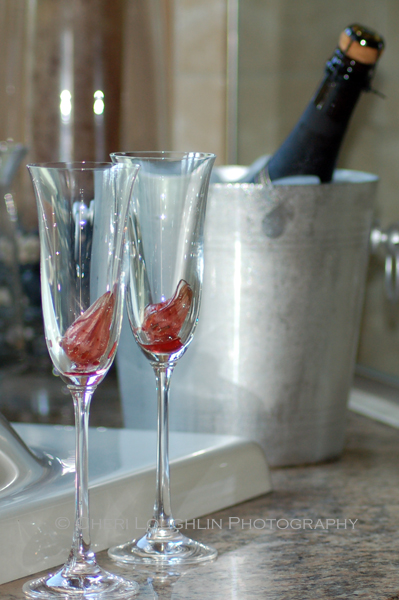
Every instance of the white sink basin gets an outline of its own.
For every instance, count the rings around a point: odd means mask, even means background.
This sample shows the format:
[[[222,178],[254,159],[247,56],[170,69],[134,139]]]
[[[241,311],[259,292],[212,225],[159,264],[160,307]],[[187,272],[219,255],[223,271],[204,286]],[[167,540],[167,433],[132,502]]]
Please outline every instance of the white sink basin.
[[[0,584],[61,564],[66,560],[71,546],[74,509],[74,428],[61,426],[14,424],[15,430],[31,449],[37,448],[61,459],[59,465],[47,471],[33,483],[24,474],[26,485],[18,485],[18,470],[0,457],[0,471],[5,483],[0,498],[0,545],[3,549],[0,565]],[[155,472],[156,434],[152,431],[98,428],[90,430],[90,489],[91,523],[93,546],[97,551],[142,535],[151,516],[155,493]],[[185,433],[170,433],[172,505],[174,517],[183,521],[190,520],[188,528],[198,528],[198,524],[194,519],[270,491],[271,487],[269,472],[264,453],[257,444],[235,437]]]

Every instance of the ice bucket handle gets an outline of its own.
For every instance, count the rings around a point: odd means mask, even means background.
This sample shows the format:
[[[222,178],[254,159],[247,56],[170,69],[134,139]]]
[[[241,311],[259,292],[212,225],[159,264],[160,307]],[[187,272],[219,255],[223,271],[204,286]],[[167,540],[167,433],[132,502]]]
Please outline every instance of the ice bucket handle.
[[[383,230],[377,225],[372,228],[370,236],[371,254],[376,254],[381,250],[385,256],[385,275],[384,280],[386,296],[390,302],[395,303],[399,301],[399,224],[393,224]]]

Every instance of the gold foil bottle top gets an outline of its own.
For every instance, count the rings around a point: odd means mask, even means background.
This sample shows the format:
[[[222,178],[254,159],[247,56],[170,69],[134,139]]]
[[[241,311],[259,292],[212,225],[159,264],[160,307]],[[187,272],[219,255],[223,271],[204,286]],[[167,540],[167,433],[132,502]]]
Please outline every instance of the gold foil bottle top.
[[[338,46],[343,53],[349,58],[361,63],[368,65],[375,64],[383,51],[385,44],[383,38],[375,32],[359,24],[354,24],[347,27],[341,34],[339,39]]]

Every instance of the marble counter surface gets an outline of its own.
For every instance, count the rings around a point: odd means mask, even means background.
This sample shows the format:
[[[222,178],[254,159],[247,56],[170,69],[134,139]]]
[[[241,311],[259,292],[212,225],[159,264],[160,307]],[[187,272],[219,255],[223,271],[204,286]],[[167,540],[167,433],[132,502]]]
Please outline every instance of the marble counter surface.
[[[272,470],[274,492],[188,524],[190,534],[217,547],[220,557],[213,563],[157,579],[148,573],[112,568],[139,581],[141,585],[138,599],[221,599],[313,600],[326,599],[399,600],[399,430],[351,413],[349,419],[346,448],[340,460],[312,466],[277,469]],[[7,600],[23,598],[21,587],[24,579],[0,586],[0,599]],[[105,553],[100,553],[99,562],[107,567],[111,566]]]

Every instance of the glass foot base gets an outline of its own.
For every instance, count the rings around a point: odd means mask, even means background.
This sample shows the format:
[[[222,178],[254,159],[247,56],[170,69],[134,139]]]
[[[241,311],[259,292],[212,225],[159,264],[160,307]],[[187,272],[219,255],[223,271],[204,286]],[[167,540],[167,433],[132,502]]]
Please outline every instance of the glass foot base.
[[[109,549],[108,553],[111,559],[117,562],[126,564],[149,565],[186,565],[199,563],[214,560],[217,556],[217,551],[213,548],[191,539],[185,536],[178,531],[165,535],[147,535],[137,540]]]
[[[139,591],[139,585],[135,582],[126,580],[97,567],[93,572],[78,574],[69,572],[64,568],[53,574],[25,583],[23,587],[23,591],[26,597],[32,599],[49,600],[86,599],[99,600],[103,598],[109,600],[125,599],[130,598]]]

